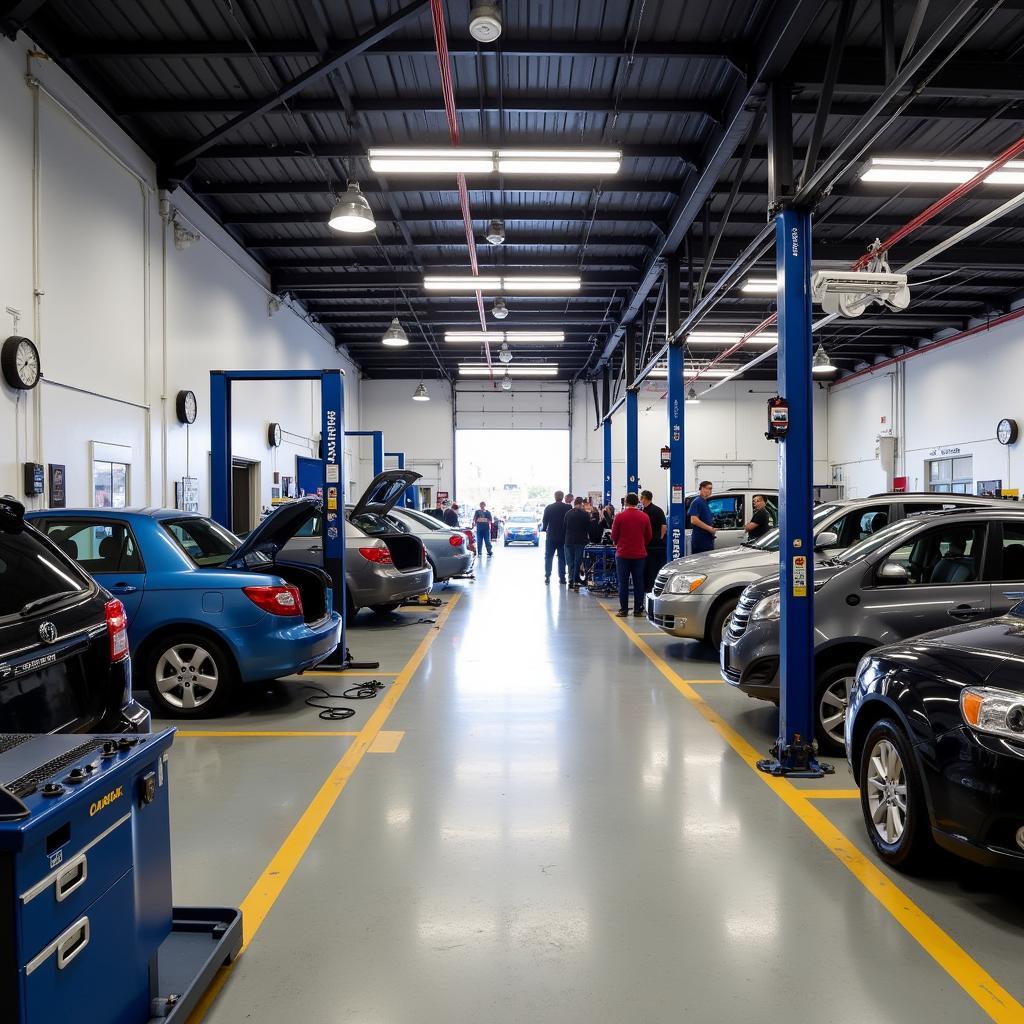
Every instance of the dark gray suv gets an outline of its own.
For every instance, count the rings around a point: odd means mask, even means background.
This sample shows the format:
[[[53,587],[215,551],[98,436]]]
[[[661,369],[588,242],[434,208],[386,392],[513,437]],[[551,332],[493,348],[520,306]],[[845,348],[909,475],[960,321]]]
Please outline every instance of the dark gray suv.
[[[848,695],[859,659],[872,649],[950,625],[1003,614],[1016,602],[1005,594],[1024,589],[1024,512],[1010,506],[923,514],[892,524],[815,568],[815,593],[816,737],[823,752],[841,753]],[[746,587],[723,636],[720,656],[722,679],[756,698],[778,702],[780,586],[777,573]]]

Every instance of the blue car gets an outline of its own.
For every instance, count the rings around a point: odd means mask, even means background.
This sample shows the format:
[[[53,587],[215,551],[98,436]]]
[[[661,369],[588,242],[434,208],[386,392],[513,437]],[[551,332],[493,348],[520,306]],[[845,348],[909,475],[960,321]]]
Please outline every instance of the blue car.
[[[43,510],[25,516],[124,604],[128,618],[128,633],[135,685],[146,685],[158,715],[193,717],[216,715],[227,707],[240,684],[263,681],[310,669],[332,653],[339,643],[341,618],[333,609],[328,575],[319,568],[276,562],[272,555],[320,509],[318,498],[307,498],[280,507],[242,541],[214,521],[198,514],[160,508]]]
[[[504,528],[504,546],[508,547],[511,543],[529,543],[535,546],[539,545],[538,521],[533,516],[525,515],[513,515],[506,520]]]

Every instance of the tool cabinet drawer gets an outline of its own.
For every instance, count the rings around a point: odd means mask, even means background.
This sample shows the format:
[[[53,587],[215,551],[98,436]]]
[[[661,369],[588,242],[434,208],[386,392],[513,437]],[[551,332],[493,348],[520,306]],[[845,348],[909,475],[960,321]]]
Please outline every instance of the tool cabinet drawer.
[[[132,823],[130,813],[124,815],[74,854],[69,853],[59,866],[18,897],[21,904],[19,946],[19,963],[24,964],[61,933],[114,884],[133,865]]]
[[[85,1018],[110,1024],[136,1024],[149,1018],[148,972],[145,966],[137,963],[134,947],[134,874],[130,870],[36,954],[20,972],[19,985],[21,992],[20,1024],[66,1021]]]

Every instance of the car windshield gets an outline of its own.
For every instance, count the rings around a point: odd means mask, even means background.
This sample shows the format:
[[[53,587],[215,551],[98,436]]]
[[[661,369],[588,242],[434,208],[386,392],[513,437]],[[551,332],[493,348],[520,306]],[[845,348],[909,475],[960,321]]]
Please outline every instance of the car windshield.
[[[927,516],[914,516],[890,524],[838,554],[833,560],[836,564],[850,564],[861,560],[886,546],[891,542],[918,528],[922,525],[922,520],[928,520]]]
[[[219,524],[209,519],[197,517],[190,517],[177,520],[167,520],[162,523],[164,529],[194,564],[200,567],[221,567],[242,543],[239,539]]]
[[[780,542],[781,531],[777,526],[757,540],[747,543],[746,546],[754,549],[768,551],[778,551]],[[812,521],[813,528],[817,533],[817,527],[842,507],[833,504],[820,506],[814,510]]]
[[[26,528],[15,532],[0,531],[0,618],[21,613],[28,614],[34,609],[59,604],[62,599],[91,590],[90,580],[75,563],[59,555],[32,529]]]

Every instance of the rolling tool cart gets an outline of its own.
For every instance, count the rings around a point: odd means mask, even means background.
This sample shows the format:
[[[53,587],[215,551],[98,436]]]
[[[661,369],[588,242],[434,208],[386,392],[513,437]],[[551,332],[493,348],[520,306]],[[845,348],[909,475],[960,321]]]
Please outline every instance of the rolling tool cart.
[[[184,1022],[219,968],[237,955],[241,944],[241,913],[230,909],[177,909],[172,907],[167,759],[174,731],[152,735],[123,736],[0,734],[0,1002],[4,1024],[51,1024],[74,1019],[80,1024],[145,1024],[152,1021]]]

